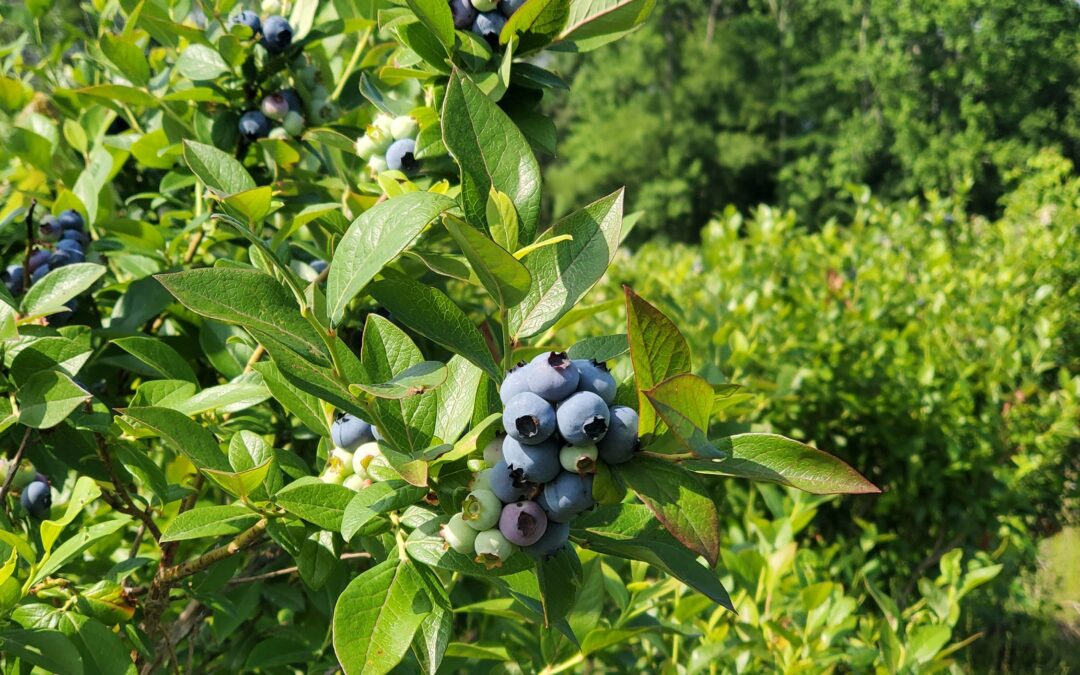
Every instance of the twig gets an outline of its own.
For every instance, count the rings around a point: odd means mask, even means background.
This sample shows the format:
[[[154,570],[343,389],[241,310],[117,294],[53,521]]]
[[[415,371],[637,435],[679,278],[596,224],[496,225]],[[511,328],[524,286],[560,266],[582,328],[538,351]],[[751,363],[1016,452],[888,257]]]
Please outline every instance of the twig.
[[[97,434],[97,444],[98,454],[106,469],[114,488],[115,492],[123,506],[120,511],[140,520],[157,542],[161,537],[161,531],[154,522],[149,511],[138,507],[134,502],[121,481],[115,467],[107,450],[106,442],[103,436]]]
[[[165,569],[159,576],[162,584],[168,585],[206,569],[217,562],[228,558],[256,544],[261,538],[269,522],[267,518],[262,518],[227,544],[212,550],[194,559]]]
[[[22,280],[22,289],[24,293],[29,288],[29,279],[31,274],[30,267],[30,258],[35,244],[35,240],[33,224],[33,214],[37,203],[36,199],[32,199],[25,219],[25,223],[27,234],[27,239],[24,262],[24,272]]]
[[[19,447],[12,461],[9,465],[7,477],[0,488],[0,503],[6,512],[6,497],[16,474],[31,433],[32,429],[28,426]]]
[[[233,585],[260,581],[264,580],[292,574],[298,572],[298,566],[293,566],[253,576],[237,577],[229,580],[228,584]],[[339,558],[340,560],[361,559],[370,559],[371,555],[365,552],[343,553]]]
[[[247,362],[244,369],[244,373],[250,372],[254,366],[262,358],[266,350],[260,343],[253,351],[251,356]]]

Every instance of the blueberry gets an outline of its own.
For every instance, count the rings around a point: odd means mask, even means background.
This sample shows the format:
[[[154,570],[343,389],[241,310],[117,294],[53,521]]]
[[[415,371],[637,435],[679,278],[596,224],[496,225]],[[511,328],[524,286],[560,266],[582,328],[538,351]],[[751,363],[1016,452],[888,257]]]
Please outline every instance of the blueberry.
[[[478,531],[484,531],[496,526],[502,509],[502,503],[495,493],[482,489],[472,491],[465,499],[462,506],[462,517],[469,526]]]
[[[361,444],[353,452],[353,460],[352,464],[354,473],[361,476],[368,477],[367,469],[377,457],[384,459],[378,442],[374,441],[370,441]]]
[[[377,175],[388,169],[388,166],[385,157],[382,155],[372,155],[367,162],[367,166],[373,175]]]
[[[61,237],[63,229],[57,218],[50,215],[45,215],[38,225],[38,239],[45,241],[56,241]]]
[[[13,295],[17,295],[21,293],[23,289],[23,282],[25,275],[25,271],[23,266],[19,264],[11,264],[0,275],[8,290]]]
[[[546,530],[548,521],[547,516],[541,507],[535,501],[521,501],[504,506],[499,521],[499,530],[511,543],[521,546],[527,546],[535,543],[542,537]]]
[[[383,435],[380,431],[376,426],[372,425],[371,430],[372,435],[375,440],[381,442],[386,441]]]
[[[598,448],[594,445],[589,444],[580,446],[566,445],[559,451],[559,463],[564,470],[584,475],[595,473],[598,454]]]
[[[498,434],[495,438],[486,445],[483,451],[484,461],[493,465],[504,460],[503,447],[505,436]]]
[[[26,486],[21,495],[20,500],[22,505],[34,518],[43,519],[49,515],[52,502],[50,486],[46,482],[38,480],[33,482]]]
[[[530,555],[539,558],[546,558],[555,554],[565,546],[569,539],[570,527],[569,523],[549,521],[546,530],[539,540],[523,550]]]
[[[471,28],[472,32],[478,35],[486,41],[494,48],[498,46],[499,35],[507,21],[501,13],[492,11],[479,13]]]
[[[42,278],[49,273],[50,269],[49,265],[45,263],[36,268],[32,274],[30,280],[31,284],[38,282]]]
[[[376,143],[369,135],[365,134],[357,138],[355,145],[355,151],[358,156],[366,161],[370,159],[376,152]]]
[[[546,440],[556,431],[556,411],[547,401],[533,393],[527,392],[517,395],[507,403],[503,415],[503,426],[509,436],[525,444],[539,444]]]
[[[462,514],[458,513],[451,517],[449,521],[440,527],[440,535],[445,540],[447,547],[459,553],[469,555],[475,552],[474,545],[478,532],[465,522]]]
[[[497,529],[489,529],[478,534],[474,542],[474,550],[476,554],[475,562],[484,564],[487,569],[499,568],[505,559],[512,555],[515,549],[514,545]]]
[[[282,128],[289,136],[296,137],[300,136],[304,129],[304,118],[298,111],[289,111],[285,116],[282,122]]]
[[[597,444],[599,452],[600,459],[609,464],[619,464],[629,461],[638,447],[638,427],[639,417],[637,412],[632,408],[625,406],[611,406],[610,411],[610,417],[609,428],[604,438]]]
[[[61,236],[61,241],[73,241],[82,245],[88,244],[88,238],[85,233],[81,232],[80,230],[70,229],[65,229]]]
[[[285,101],[290,112],[294,111],[302,114],[305,111],[301,100],[297,92],[293,89],[287,89],[279,92],[278,93]]]
[[[351,490],[358,492],[368,487],[372,484],[372,480],[365,475],[355,474],[355,473],[343,481],[342,485]]]
[[[27,265],[31,273],[32,273],[41,266],[47,263],[52,254],[48,251],[43,249],[38,249],[31,253]]]
[[[386,151],[386,161],[388,169],[392,170],[407,171],[411,171],[415,169],[418,163],[414,156],[416,142],[411,139],[404,139],[393,142]]]
[[[617,384],[607,367],[606,363],[598,362],[594,360],[581,359],[572,361],[580,375],[577,391],[589,391],[598,395],[609,405],[614,401],[617,389]]]
[[[545,352],[535,357],[528,366],[528,379],[530,390],[534,393],[551,402],[558,402],[570,396],[578,387],[580,376],[577,368],[565,352]]]
[[[273,93],[264,97],[259,108],[263,114],[270,119],[279,121],[283,119],[290,110],[289,104],[281,93]]]
[[[285,51],[292,44],[293,32],[292,27],[285,18],[278,16],[272,16],[267,18],[263,25],[263,38],[261,43],[270,53],[279,53]]]
[[[524,4],[525,0],[499,0],[498,7],[501,13],[508,18],[511,16]]]
[[[69,238],[63,238],[55,246],[56,249],[79,254],[83,253],[83,247],[80,242]]]
[[[500,461],[491,469],[485,473],[485,480],[488,481],[490,491],[498,497],[502,502],[507,503],[515,502],[536,492],[537,488],[533,485],[514,482],[510,469],[505,461]]]
[[[346,413],[334,421],[331,427],[331,439],[335,446],[350,451],[354,450],[364,443],[374,441],[375,437],[372,432],[372,426],[363,420],[350,414]]]
[[[340,448],[333,448],[328,458],[325,473],[337,473],[341,475],[343,479],[353,475],[354,471],[353,466],[353,453],[347,450]]]
[[[85,222],[83,216],[77,211],[73,209],[69,209],[60,213],[57,217],[57,221],[62,229],[67,230],[75,230],[81,232],[85,229]]]
[[[327,469],[318,477],[322,482],[330,484],[342,485],[346,477],[339,472]]]
[[[396,140],[400,140],[414,138],[418,129],[418,124],[415,118],[410,115],[402,115],[394,118],[390,125],[391,136]]]
[[[270,121],[262,112],[256,111],[248,111],[241,116],[238,127],[241,134],[246,140],[251,141],[266,137],[269,133],[270,129]]]
[[[72,253],[62,250],[57,250],[49,257],[48,265],[50,269],[56,269],[76,262],[75,257]]]
[[[528,373],[529,365],[522,361],[508,372],[501,385],[499,392],[501,400],[504,405],[511,399],[518,394],[529,391]]]
[[[253,34],[258,34],[261,30],[261,23],[257,14],[252,11],[246,10],[238,13],[229,18],[227,24],[230,29],[234,26],[239,25],[246,26],[252,30]]]
[[[595,503],[592,496],[592,476],[582,476],[575,473],[563,472],[554,480],[546,484],[543,491],[543,500],[538,500],[546,509],[550,520],[558,522],[567,522],[575,516],[589,508]]]
[[[528,483],[539,484],[552,480],[558,475],[560,469],[558,445],[554,439],[550,439],[542,443],[534,445],[524,445],[511,437],[506,437],[502,447],[504,460],[510,471],[511,477],[515,485],[523,485]]]
[[[478,13],[469,0],[450,0],[449,4],[451,9],[455,28],[462,30],[469,29],[477,17]]]
[[[579,445],[597,442],[605,436],[610,420],[609,406],[597,395],[587,391],[580,391],[573,394],[558,406],[557,417],[559,432],[568,443]]]
[[[316,259],[310,263],[311,268],[318,274],[320,274],[327,269],[328,265],[327,261],[319,259]]]

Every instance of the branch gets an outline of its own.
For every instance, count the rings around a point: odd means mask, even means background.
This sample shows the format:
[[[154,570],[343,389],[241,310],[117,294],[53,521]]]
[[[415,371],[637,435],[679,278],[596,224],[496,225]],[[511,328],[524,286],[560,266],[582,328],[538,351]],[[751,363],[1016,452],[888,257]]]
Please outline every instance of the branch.
[[[254,545],[262,536],[268,524],[268,519],[264,517],[251,527],[240,534],[227,544],[212,550],[195,559],[165,569],[159,576],[161,583],[168,585],[206,569],[215,563],[228,558]]]
[[[155,541],[159,541],[161,537],[161,531],[153,521],[151,513],[146,509],[142,509],[137,506],[122,483],[110,456],[103,436],[97,434],[97,448],[99,457],[104,464],[120,503],[119,505],[112,505],[118,510],[140,520],[145,528],[154,537]]]
[[[33,224],[33,214],[37,203],[36,199],[32,199],[25,220],[27,239],[24,262],[24,271],[22,279],[22,289],[24,293],[29,288],[30,268],[30,258],[35,245],[35,240]]]
[[[231,585],[261,581],[298,572],[298,566],[293,566],[253,576],[240,577],[236,577],[227,582]],[[339,558],[340,560],[359,559],[370,559],[371,555],[365,552],[343,553]]]
[[[0,488],[0,504],[6,512],[6,497],[16,474],[31,433],[32,428],[27,427],[19,447],[11,463],[9,464],[7,477]]]

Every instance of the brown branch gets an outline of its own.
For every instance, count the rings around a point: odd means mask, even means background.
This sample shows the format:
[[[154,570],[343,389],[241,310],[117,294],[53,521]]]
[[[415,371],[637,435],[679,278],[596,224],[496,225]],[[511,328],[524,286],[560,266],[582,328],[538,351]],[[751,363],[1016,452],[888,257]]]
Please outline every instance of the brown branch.
[[[36,199],[32,199],[25,220],[27,239],[25,251],[24,266],[22,281],[22,289],[24,293],[29,288],[29,280],[31,275],[30,266],[30,258],[36,242],[34,234],[33,221],[33,214],[37,203]]]
[[[7,475],[0,490],[0,504],[6,512],[6,498],[16,474],[31,433],[32,428],[27,427],[19,447],[13,459],[9,465]]]
[[[227,544],[212,550],[194,559],[165,569],[158,576],[162,584],[169,585],[206,569],[217,562],[228,558],[256,544],[261,538],[268,524],[268,519],[264,517]]]
[[[139,508],[135,503],[121,481],[107,449],[105,438],[101,435],[97,435],[97,448],[99,457],[104,464],[115,492],[120,501],[120,508],[116,509],[140,520],[145,528],[149,531],[157,542],[161,537],[161,531],[153,521],[152,515],[148,509]]]

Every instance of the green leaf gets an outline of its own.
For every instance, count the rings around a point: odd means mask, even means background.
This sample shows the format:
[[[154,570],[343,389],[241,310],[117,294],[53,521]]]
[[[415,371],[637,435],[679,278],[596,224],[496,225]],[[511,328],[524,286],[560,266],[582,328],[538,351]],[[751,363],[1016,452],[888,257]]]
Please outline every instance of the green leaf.
[[[258,466],[245,470],[237,472],[204,469],[203,473],[211,479],[227,492],[237,497],[246,498],[260,488],[270,469],[272,463],[269,459]]]
[[[500,42],[507,45],[515,35],[519,35],[519,54],[524,54],[548,45],[556,38],[565,26],[570,12],[570,0],[529,0],[513,13],[500,33]]]
[[[427,489],[411,485],[401,481],[379,481],[355,494],[347,506],[342,519],[341,534],[347,542],[365,525],[380,514],[406,507],[415,503],[427,493]]]
[[[72,643],[62,632],[54,630],[0,630],[0,653],[22,660],[27,664],[39,667],[48,672],[69,675],[80,675],[85,671],[81,655]]]
[[[623,334],[586,337],[573,345],[566,351],[572,359],[590,359],[599,362],[605,362],[621,356],[629,351],[629,345],[627,335]]]
[[[645,437],[656,429],[656,416],[652,406],[644,392],[654,387],[671,376],[691,372],[690,351],[685,339],[672,321],[656,308],[637,295],[628,287],[624,287],[626,305],[627,329],[631,358],[633,364],[639,404],[639,436]]]
[[[582,566],[577,554],[572,546],[565,546],[554,555],[539,559],[537,563],[536,573],[544,615],[544,626],[548,627],[565,618],[573,608],[582,584]]]
[[[623,191],[619,190],[558,221],[544,237],[570,235],[574,240],[534,251],[525,258],[525,264],[532,275],[533,283],[525,300],[510,312],[510,325],[515,338],[531,337],[551,327],[584,296],[604,274],[617,249],[623,206]]]
[[[486,207],[489,194],[493,188],[509,196],[517,210],[520,223],[520,240],[529,244],[535,236],[540,213],[540,171],[527,141],[510,118],[466,77],[455,70],[447,87],[442,114],[443,141],[461,168],[461,198],[467,220],[476,227],[487,230]]]
[[[438,0],[406,0],[409,6],[420,20],[442,44],[446,48],[448,53],[454,48],[455,40],[453,17],[448,3]]]
[[[443,292],[433,287],[425,285],[406,277],[384,278],[371,286],[371,295],[404,324],[438,344],[466,358],[479,367],[496,381],[501,381],[502,373],[478,329],[457,305]]]
[[[221,201],[230,209],[242,215],[248,223],[258,223],[269,214],[272,208],[272,186],[263,186],[228,195]]]
[[[83,528],[56,548],[51,555],[39,564],[29,582],[31,586],[61,569],[64,565],[100,540],[110,536],[130,523],[130,517],[125,517],[99,523]]]
[[[412,192],[380,203],[360,215],[352,224],[336,248],[327,281],[327,303],[331,320],[336,324],[342,320],[348,303],[366,286],[385,265],[401,254],[438,215],[455,204],[452,200],[444,196],[428,192]]]
[[[717,440],[715,444],[720,450],[729,453],[729,458],[720,460],[692,460],[681,463],[684,467],[694,472],[739,477],[757,481],[772,482],[800,489],[813,494],[860,494],[879,493],[880,490],[842,460],[815,448],[779,435],[760,433],[746,433]]]
[[[940,624],[924,625],[914,629],[908,637],[907,644],[907,658],[917,664],[929,663],[950,640],[952,632],[949,626]]]
[[[142,48],[135,44],[134,40],[115,36],[105,33],[99,44],[104,54],[123,76],[138,86],[145,86],[149,83],[150,72],[148,63]]]
[[[185,139],[183,153],[184,159],[193,173],[209,188],[223,195],[229,195],[243,192],[257,188],[255,182],[241,163],[232,156],[215,147]]]
[[[152,94],[141,88],[118,84],[100,84],[76,89],[75,92],[80,95],[103,99],[109,101],[126,103],[144,107],[154,107],[158,106],[158,101]]]
[[[152,368],[166,378],[197,382],[196,375],[187,362],[179,353],[160,339],[140,336],[134,336],[112,340],[116,345]]]
[[[176,63],[177,68],[182,75],[192,80],[213,80],[226,73],[230,72],[230,67],[219,53],[208,46],[201,44],[191,44],[184,49]]]
[[[660,522],[678,541],[691,550],[703,556],[712,566],[716,565],[719,555],[719,518],[716,506],[705,487],[697,476],[670,462],[649,457],[640,456],[618,467],[619,474],[644,503],[653,511]]]
[[[617,506],[601,507],[576,519],[572,524],[572,535],[582,546],[601,553],[634,560],[641,560],[662,570],[702,593],[722,606],[734,612],[734,608],[715,571],[698,563],[695,554],[689,552],[660,525],[649,507],[636,504],[622,504]]]
[[[353,393],[364,392],[376,397],[386,399],[399,399],[417,395],[436,388],[443,384],[447,377],[447,370],[445,364],[432,361],[425,361],[410,367],[394,376],[390,381],[376,384],[366,384],[362,383],[350,385],[350,389]]]
[[[329,428],[320,407],[319,401],[317,397],[297,387],[284,377],[275,362],[269,361],[263,361],[254,365],[253,369],[263,376],[265,384],[277,402],[281,404],[289,414],[295,417],[311,431],[323,436],[329,436]]]
[[[240,376],[232,382],[207,388],[185,400],[169,406],[189,416],[197,415],[213,410],[219,410],[229,413],[252,407],[269,398],[271,394],[261,380],[261,376],[249,374]]]
[[[29,317],[43,316],[64,309],[64,303],[88,290],[107,270],[104,266],[91,263],[75,263],[51,271],[31,287],[22,302],[22,313]]]
[[[311,477],[295,481],[278,491],[273,498],[275,502],[292,514],[325,529],[336,531],[340,530],[345,509],[356,493],[349,489],[340,485],[325,483],[316,478]]]
[[[98,620],[72,612],[62,612],[60,626],[61,631],[68,636],[82,657],[85,670],[100,675],[134,675],[137,671],[129,655],[130,651],[121,640],[119,636]]]
[[[60,423],[77,408],[90,399],[91,395],[80,387],[68,376],[58,371],[42,371],[30,377],[18,391],[17,399],[19,404],[19,423],[38,429],[45,429],[53,427]]]
[[[519,226],[517,213],[509,196],[499,191],[493,187],[489,193],[486,208],[486,214],[488,227],[494,242],[507,251],[516,252],[519,247]],[[521,256],[516,256],[519,260]]]
[[[643,392],[655,411],[668,427],[671,435],[684,449],[699,457],[714,459],[723,459],[728,455],[720,451],[707,439],[714,394],[713,386],[701,377],[688,373],[670,377],[654,387]]]
[[[293,392],[301,392],[308,395],[308,405],[313,403],[317,406],[312,412],[322,421],[321,411],[318,407],[318,400],[326,401],[341,410],[356,415],[366,415],[365,409],[328,367],[319,366],[299,356],[292,349],[273,338],[272,334],[253,330],[253,335],[267,350],[274,362],[278,374],[294,388]],[[302,404],[296,393],[290,396],[294,405]],[[320,426],[325,427],[327,423],[323,422]],[[309,421],[314,423],[315,419]]]
[[[389,672],[401,661],[424,617],[432,611],[434,604],[422,579],[411,561],[391,558],[367,570],[355,577],[338,598],[333,615],[333,642],[336,655],[346,675],[382,675]]]
[[[655,6],[656,0],[570,0],[570,12],[566,25],[558,39],[562,42],[575,43],[579,51],[589,50],[618,38],[641,25]]]
[[[528,269],[516,258],[478,230],[452,216],[447,216],[443,221],[446,228],[455,240],[472,267],[484,287],[501,308],[509,308],[517,305],[528,295],[532,279]]]
[[[323,343],[312,327],[299,312],[292,294],[270,276],[257,270],[237,268],[216,267],[190,270],[176,273],[155,275],[156,279],[186,307],[199,315],[273,335],[278,341],[306,358],[328,366]]]
[[[446,384],[436,390],[437,412],[435,436],[450,444],[457,440],[469,425],[475,404],[477,388],[483,373],[479,368],[459,355],[454,355],[447,364],[448,375]]]
[[[96,499],[101,495],[101,491],[94,480],[86,476],[80,476],[73,489],[63,516],[55,520],[45,520],[40,524],[39,529],[43,551],[47,554],[51,551],[53,545],[64,528],[83,512],[87,505]]]
[[[227,472],[231,468],[225,455],[220,449],[216,440],[211,432],[182,413],[168,408],[160,407],[133,407],[122,410],[124,417],[145,427],[161,438],[176,452],[185,456],[199,469],[210,469]]]
[[[162,533],[162,541],[178,541],[210,537],[215,537],[239,534],[254,524],[261,517],[246,506],[237,504],[200,507],[181,513],[165,527]]]
[[[10,375],[17,384],[23,382],[33,375],[43,370],[58,370],[74,378],[93,353],[89,341],[71,340],[64,337],[39,337],[19,351],[11,363]]]

